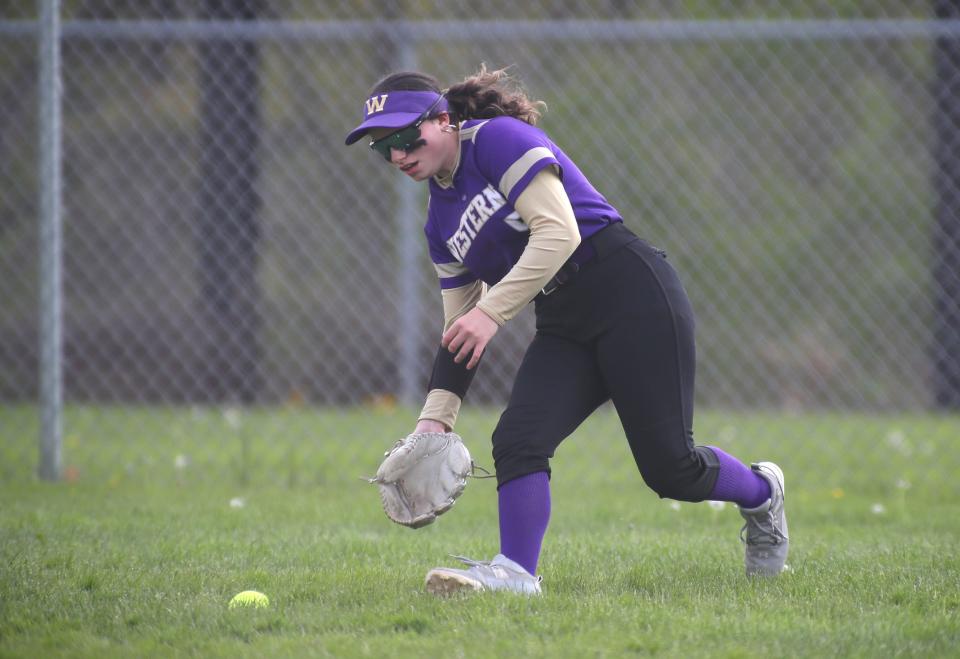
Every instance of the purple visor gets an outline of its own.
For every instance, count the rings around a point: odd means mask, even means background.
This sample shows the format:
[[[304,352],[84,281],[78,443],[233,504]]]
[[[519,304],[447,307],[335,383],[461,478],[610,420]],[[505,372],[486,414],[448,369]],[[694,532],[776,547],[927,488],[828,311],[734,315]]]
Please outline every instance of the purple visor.
[[[345,143],[349,145],[357,141],[372,128],[389,128],[400,129],[417,121],[438,99],[442,95],[432,91],[392,91],[371,96],[364,104],[364,121],[348,134]],[[447,99],[441,99],[433,111],[438,113],[448,111]]]

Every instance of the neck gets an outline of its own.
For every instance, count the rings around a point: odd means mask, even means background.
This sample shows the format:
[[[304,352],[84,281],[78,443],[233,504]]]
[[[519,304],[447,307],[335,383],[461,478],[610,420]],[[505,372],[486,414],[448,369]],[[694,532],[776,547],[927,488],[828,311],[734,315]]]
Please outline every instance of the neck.
[[[445,136],[448,140],[450,147],[450,152],[443,165],[435,177],[435,178],[440,185],[447,187],[452,184],[452,178],[459,164],[460,152],[460,143],[458,130],[454,129]]]

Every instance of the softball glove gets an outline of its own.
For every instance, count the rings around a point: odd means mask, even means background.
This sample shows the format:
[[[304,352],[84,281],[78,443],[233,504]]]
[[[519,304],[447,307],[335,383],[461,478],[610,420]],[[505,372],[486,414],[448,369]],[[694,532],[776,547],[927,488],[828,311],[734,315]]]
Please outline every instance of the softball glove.
[[[465,488],[467,476],[472,472],[473,464],[469,453],[458,434],[450,432],[446,433],[429,432],[411,434],[397,442],[385,455],[375,477],[367,480],[378,485],[385,513],[394,522],[417,529],[433,522],[437,516],[449,510]]]

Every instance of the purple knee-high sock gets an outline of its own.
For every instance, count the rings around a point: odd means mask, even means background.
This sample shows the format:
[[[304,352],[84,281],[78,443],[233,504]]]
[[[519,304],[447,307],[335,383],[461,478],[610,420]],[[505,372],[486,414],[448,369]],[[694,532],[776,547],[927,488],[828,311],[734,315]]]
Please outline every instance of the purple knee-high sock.
[[[515,479],[501,485],[498,492],[500,539],[500,553],[522,566],[531,574],[535,575],[542,542],[548,525],[551,508],[548,472],[536,472]]]
[[[755,508],[764,503],[771,495],[770,485],[767,480],[753,471],[734,457],[715,447],[707,447],[714,452],[719,460],[720,466],[718,477],[713,489],[708,499],[718,501],[731,501],[746,509]]]

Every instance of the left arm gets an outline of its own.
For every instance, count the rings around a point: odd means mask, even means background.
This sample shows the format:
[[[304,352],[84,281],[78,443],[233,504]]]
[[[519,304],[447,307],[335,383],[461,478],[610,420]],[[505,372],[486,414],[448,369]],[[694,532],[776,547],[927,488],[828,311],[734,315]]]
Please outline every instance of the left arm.
[[[580,242],[580,234],[571,204],[558,175],[551,167],[538,172],[513,205],[530,229],[528,243],[517,262],[499,283],[493,286],[474,308],[451,325],[443,335],[442,345],[452,352],[456,352],[455,362],[459,363],[471,355],[466,368],[471,369],[476,366],[486,346],[501,326],[513,317],[533,299],[576,249]]]
[[[517,262],[501,281],[494,285],[476,306],[501,326],[511,319],[538,294],[543,287],[559,270],[580,244],[581,238],[572,206],[561,181],[554,169],[549,167],[538,172],[513,205],[530,229],[529,241]]]

